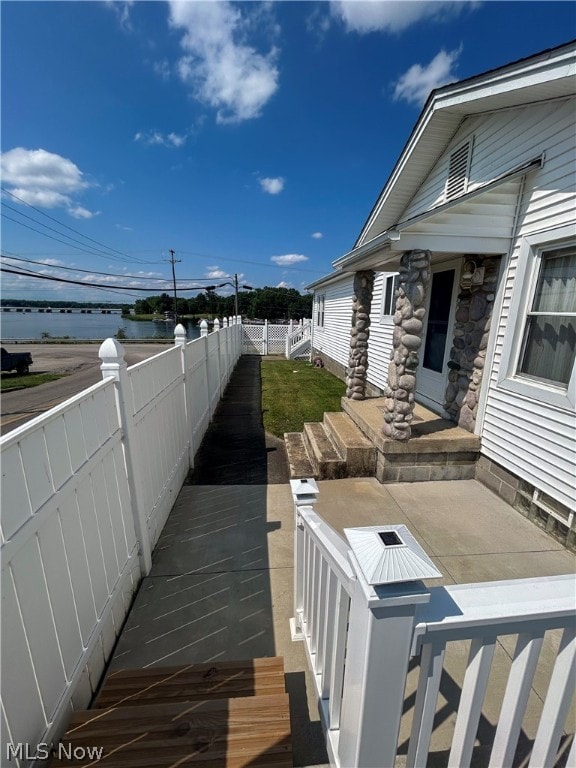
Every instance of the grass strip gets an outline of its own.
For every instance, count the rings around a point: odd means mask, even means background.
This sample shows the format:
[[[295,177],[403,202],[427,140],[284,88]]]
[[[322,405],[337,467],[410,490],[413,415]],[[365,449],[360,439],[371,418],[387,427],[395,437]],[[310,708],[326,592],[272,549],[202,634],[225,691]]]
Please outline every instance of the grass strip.
[[[59,379],[67,374],[49,373],[45,373],[21,375],[17,374],[3,373],[0,379],[0,391],[5,392],[15,390],[35,387],[45,383]]]
[[[325,369],[314,368],[310,363],[304,361],[284,360],[263,360],[261,365],[263,422],[266,431],[281,438],[285,432],[301,432],[305,422],[322,421],[324,412],[342,411],[340,401],[345,392],[345,384]]]

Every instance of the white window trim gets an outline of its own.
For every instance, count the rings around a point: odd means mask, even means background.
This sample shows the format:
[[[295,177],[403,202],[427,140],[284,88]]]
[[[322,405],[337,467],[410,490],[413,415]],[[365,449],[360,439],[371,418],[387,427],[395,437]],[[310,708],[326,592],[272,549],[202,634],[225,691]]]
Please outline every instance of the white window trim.
[[[395,312],[396,300],[395,296],[394,281],[398,281],[399,273],[384,273],[383,275],[381,304],[380,309],[380,323],[383,325],[392,325]],[[391,305],[389,314],[386,311],[386,298],[388,281],[392,281],[392,290]]]
[[[316,327],[324,329],[325,325],[325,301],[326,293],[317,294],[316,311]]]
[[[527,314],[531,306],[541,263],[539,253],[548,249],[561,247],[564,243],[569,246],[576,238],[576,223],[562,227],[542,232],[522,238],[519,252],[509,313],[509,324],[505,332],[505,338],[497,386],[534,400],[544,402],[562,409],[573,410],[576,406],[576,365],[575,365],[567,388],[528,378],[516,373],[521,351]]]

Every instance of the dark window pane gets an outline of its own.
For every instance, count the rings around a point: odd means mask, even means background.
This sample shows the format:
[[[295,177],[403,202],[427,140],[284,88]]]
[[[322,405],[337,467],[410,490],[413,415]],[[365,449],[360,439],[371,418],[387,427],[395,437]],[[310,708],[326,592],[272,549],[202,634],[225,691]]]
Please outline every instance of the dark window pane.
[[[455,270],[448,270],[432,274],[432,284],[423,364],[425,368],[438,372],[442,372],[446,343]]]
[[[521,364],[519,368],[520,373],[547,381],[568,385],[574,364],[576,344],[576,318],[567,316],[546,317],[542,316],[533,316],[528,318],[525,334]]]

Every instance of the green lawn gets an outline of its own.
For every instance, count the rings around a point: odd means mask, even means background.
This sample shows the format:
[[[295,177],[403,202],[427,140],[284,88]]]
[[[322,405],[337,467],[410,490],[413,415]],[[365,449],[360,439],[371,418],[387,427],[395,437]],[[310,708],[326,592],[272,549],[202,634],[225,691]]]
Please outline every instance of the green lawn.
[[[262,400],[264,427],[266,431],[280,437],[286,432],[302,432],[304,422],[322,421],[324,412],[341,411],[340,401],[345,392],[345,384],[337,378],[324,369],[317,369],[307,362],[288,360],[269,361],[264,359],[261,365],[262,387]]]
[[[0,391],[5,392],[15,389],[31,388],[63,377],[66,374],[47,373],[20,375],[16,373],[8,373],[4,372],[1,376],[0,381]]]

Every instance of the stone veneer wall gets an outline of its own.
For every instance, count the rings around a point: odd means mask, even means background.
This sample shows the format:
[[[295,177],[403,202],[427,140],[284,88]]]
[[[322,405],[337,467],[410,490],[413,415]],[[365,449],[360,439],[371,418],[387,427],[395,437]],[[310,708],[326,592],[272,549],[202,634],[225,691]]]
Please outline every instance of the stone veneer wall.
[[[489,336],[490,326],[501,257],[489,258],[474,257],[474,261],[485,269],[483,284],[461,290],[457,301],[453,344],[450,355],[448,383],[445,395],[444,409],[459,426],[472,433],[474,432]]]
[[[430,251],[416,250],[403,253],[400,262],[400,276],[392,342],[393,348],[390,359],[384,405],[384,423],[382,429],[384,435],[398,441],[408,441],[411,435],[416,383],[416,372],[419,362],[419,351],[422,341],[423,322],[425,314],[425,299],[427,287],[430,280]]]
[[[366,397],[366,390],[368,359],[368,346],[371,306],[375,276],[375,272],[371,270],[355,272],[353,286],[352,321],[350,333],[350,348],[349,363],[346,382],[347,386],[346,396],[351,399],[362,400]]]

